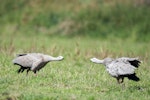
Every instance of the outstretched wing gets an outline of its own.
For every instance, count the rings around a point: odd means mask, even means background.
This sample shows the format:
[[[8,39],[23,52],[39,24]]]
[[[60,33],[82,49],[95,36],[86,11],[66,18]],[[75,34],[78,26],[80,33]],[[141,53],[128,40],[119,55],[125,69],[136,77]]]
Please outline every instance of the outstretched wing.
[[[129,60],[129,63],[134,66],[138,68],[141,62],[141,61],[134,59],[136,60]]]
[[[123,61],[125,63],[129,63],[133,66],[137,68],[138,68],[141,62],[139,59],[140,58],[134,58],[122,57],[123,58],[118,58],[117,61]]]

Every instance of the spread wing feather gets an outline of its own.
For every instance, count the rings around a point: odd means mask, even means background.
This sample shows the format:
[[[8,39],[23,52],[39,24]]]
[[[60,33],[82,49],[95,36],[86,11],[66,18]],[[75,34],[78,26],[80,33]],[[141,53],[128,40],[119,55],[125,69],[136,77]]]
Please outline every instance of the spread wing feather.
[[[139,59],[140,58],[133,58],[124,57],[116,59],[116,61],[127,63],[129,63],[133,66],[137,68],[138,68],[141,62]]]

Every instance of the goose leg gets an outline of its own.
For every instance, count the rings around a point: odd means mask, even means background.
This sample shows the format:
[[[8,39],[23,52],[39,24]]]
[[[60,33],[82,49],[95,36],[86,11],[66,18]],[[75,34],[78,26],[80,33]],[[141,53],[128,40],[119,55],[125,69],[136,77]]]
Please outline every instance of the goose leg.
[[[124,81],[124,77],[119,78],[121,79],[120,83],[123,83]]]
[[[34,73],[35,77],[37,75],[35,70]]]
[[[23,73],[25,69],[23,68],[22,67],[21,73]]]
[[[20,73],[22,69],[20,66],[20,69],[17,70],[18,73]]]
[[[119,84],[123,83],[124,79],[124,77],[118,77],[116,78],[118,83]]]
[[[123,83],[124,81],[124,77],[118,77],[117,80],[118,84],[120,84],[123,91],[124,87],[125,89],[125,84]],[[121,85],[121,83],[122,83],[122,84]]]
[[[30,70],[30,68],[27,69],[27,74],[25,75],[28,75],[28,73]]]
[[[120,80],[119,82],[120,78],[119,77],[115,78],[117,79],[118,84],[120,84]]]
[[[122,89],[126,88],[125,87],[125,83],[123,83],[124,81],[124,77],[121,77]]]

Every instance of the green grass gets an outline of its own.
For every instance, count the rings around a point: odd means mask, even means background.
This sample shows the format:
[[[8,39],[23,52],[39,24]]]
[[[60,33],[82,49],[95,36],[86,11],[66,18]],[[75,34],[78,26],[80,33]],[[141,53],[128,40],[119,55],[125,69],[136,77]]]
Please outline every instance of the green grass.
[[[119,0],[54,0],[33,0],[35,1],[27,0],[3,0],[0,4],[0,100],[150,100],[150,82],[149,84],[150,76],[150,55],[149,51],[150,37],[150,9],[149,4],[138,2],[142,0],[125,0],[127,1]],[[121,56],[135,57],[139,57],[143,62],[137,71],[137,75],[141,78],[141,82],[135,82],[125,79],[125,85],[123,89],[121,85],[118,85],[115,79],[108,75],[103,65],[92,64],[89,58],[96,57],[100,59],[107,57],[123,57]],[[60,62],[52,62],[47,64],[44,68],[39,71],[37,76],[35,76],[31,71],[27,77],[25,73],[19,74],[17,72],[18,66],[13,66],[12,61],[17,53],[27,53],[29,52],[38,52],[48,54],[54,56],[62,55],[65,59]]]
[[[0,77],[0,99],[5,100],[102,100],[100,99],[107,100],[130,100],[128,99],[135,100],[146,100],[150,99],[150,86],[149,88],[150,72],[149,68],[150,62],[149,58],[150,56],[149,50],[150,51],[149,43],[143,42],[138,42],[124,41],[119,39],[114,41],[110,40],[104,40],[88,38],[83,38],[78,37],[74,38],[58,37],[50,37],[42,35],[38,35],[30,36],[21,34],[14,36],[4,35],[0,37],[1,42],[0,43]],[[139,82],[135,82],[125,79],[125,86],[123,89],[121,85],[118,85],[116,80],[107,74],[104,67],[105,66],[91,63],[89,59],[93,57],[103,58],[108,57],[119,57],[124,56],[135,57],[139,57],[143,62],[137,71],[137,75],[140,77],[141,81]],[[44,68],[39,71],[37,76],[34,76],[33,72],[30,72],[28,76],[26,76],[26,73],[18,74],[17,72],[18,66],[14,66],[11,61],[15,56],[15,54],[20,53],[24,53],[27,52],[39,52],[47,54],[54,56],[62,55],[65,59],[60,62],[52,62],[47,64]]]

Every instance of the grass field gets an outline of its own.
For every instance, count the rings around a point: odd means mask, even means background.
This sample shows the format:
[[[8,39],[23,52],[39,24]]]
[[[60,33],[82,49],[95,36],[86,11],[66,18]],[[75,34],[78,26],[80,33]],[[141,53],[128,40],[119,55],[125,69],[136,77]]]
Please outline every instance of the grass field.
[[[59,37],[50,37],[42,35],[32,36],[20,35],[12,36],[4,35],[0,37],[0,77],[0,99],[3,100],[130,100],[146,100],[150,99],[150,82],[149,84],[150,76],[150,61],[149,59],[150,55],[149,50],[150,52],[149,42],[138,42],[124,41],[119,39],[113,40],[105,40],[89,38],[88,37],[84,38],[77,37],[73,38]],[[93,57],[103,58],[106,57],[120,57],[122,56],[135,57],[139,57],[143,62],[137,71],[137,75],[140,77],[141,81],[137,82],[130,81],[126,79],[124,83],[125,87],[123,89],[121,85],[118,85],[115,79],[109,76],[105,70],[104,66],[91,63],[89,59]],[[27,52],[38,52],[48,54],[54,56],[62,55],[65,59],[60,62],[52,62],[46,65],[43,69],[39,71],[35,77],[31,71],[27,77],[26,73],[20,74],[17,73],[18,66],[14,66],[12,63],[12,59],[19,53],[25,53]]]
[[[150,46],[150,5],[149,0],[1,0],[0,7],[0,100],[149,100],[150,98]],[[135,57],[139,57],[143,62],[137,71],[137,76],[139,76],[142,81],[136,82],[125,79],[124,85],[118,85],[116,80],[107,74],[103,65],[98,65],[91,62],[89,58],[96,57],[100,59],[107,57],[112,57],[116,58],[121,56]],[[57,56],[62,55],[65,59],[60,62],[53,62],[49,63],[37,73],[39,75],[35,76],[31,71],[27,77],[25,73],[17,74],[18,66],[13,66],[12,61],[17,53],[29,53],[31,52],[36,52],[48,54],[52,56]]]

